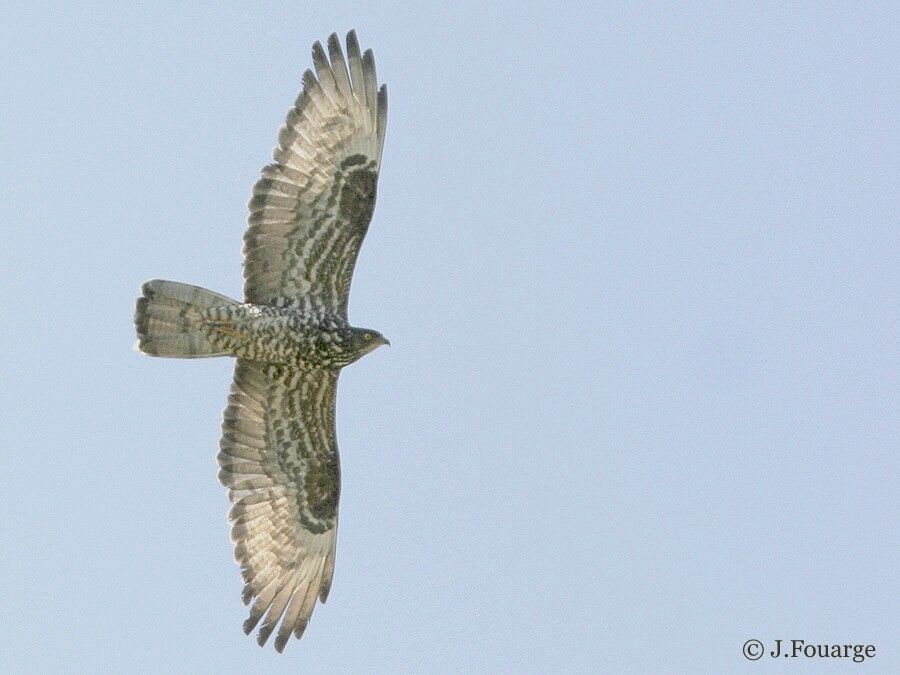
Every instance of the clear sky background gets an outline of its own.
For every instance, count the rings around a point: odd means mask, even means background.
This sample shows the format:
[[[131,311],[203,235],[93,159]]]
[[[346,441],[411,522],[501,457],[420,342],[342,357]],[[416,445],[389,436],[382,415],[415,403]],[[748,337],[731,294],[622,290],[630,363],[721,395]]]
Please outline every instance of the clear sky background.
[[[0,181],[2,349],[0,672],[847,672],[852,664],[785,659],[749,664],[740,653],[746,639],[876,644],[867,672],[900,672],[898,553],[898,290],[900,283],[898,208],[898,14],[893,3],[518,3],[444,3],[443,10],[404,3],[161,3],[3,3],[0,13]],[[156,277],[192,282],[236,297],[241,291],[240,247],[249,193],[308,65],[311,42],[353,28],[375,52],[379,76],[390,88],[390,112],[376,214],[358,265],[351,302],[352,322],[380,330],[393,342],[344,371],[338,398],[338,430],[344,476],[336,574],[328,605],[317,607],[306,635],[280,656],[243,635],[239,571],[233,560],[215,458],[232,363],[229,359],[179,361],[143,358],[133,352],[132,307],[141,282]]]

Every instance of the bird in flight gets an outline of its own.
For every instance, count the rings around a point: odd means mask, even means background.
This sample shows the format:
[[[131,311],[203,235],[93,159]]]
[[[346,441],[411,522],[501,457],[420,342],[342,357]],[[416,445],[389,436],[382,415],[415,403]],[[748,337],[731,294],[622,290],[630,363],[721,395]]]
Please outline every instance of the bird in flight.
[[[237,357],[233,383],[224,415],[218,460],[220,480],[229,490],[231,535],[245,585],[242,597],[251,612],[243,627],[247,635],[261,622],[257,642],[263,646],[277,627],[274,647],[281,653],[292,633],[299,639],[304,631],[317,599],[325,603],[333,577],[340,476],[335,430],[336,383],[341,369],[389,341],[375,330],[354,327],[348,322],[347,305],[354,266],[374,209],[387,114],[386,86],[378,87],[372,51],[362,53],[353,30],[346,37],[346,59],[337,35],[331,34],[326,49],[317,41],[311,50],[315,70],[303,73],[303,88],[279,132],[273,163],[264,167],[252,193],[248,228],[244,235],[244,302],[193,285],[154,279],[143,284],[134,317],[140,351],[151,356],[185,358],[228,356]]]

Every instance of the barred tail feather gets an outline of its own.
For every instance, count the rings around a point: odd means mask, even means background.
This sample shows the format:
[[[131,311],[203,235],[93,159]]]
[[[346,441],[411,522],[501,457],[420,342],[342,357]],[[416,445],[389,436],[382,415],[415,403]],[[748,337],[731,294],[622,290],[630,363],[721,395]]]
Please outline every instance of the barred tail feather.
[[[235,300],[196,286],[171,281],[151,280],[142,285],[143,296],[137,299],[135,314],[135,324],[139,340],[137,344],[138,350],[152,356],[191,358],[216,356],[229,354],[210,342],[202,328],[202,311],[210,308],[238,304]]]

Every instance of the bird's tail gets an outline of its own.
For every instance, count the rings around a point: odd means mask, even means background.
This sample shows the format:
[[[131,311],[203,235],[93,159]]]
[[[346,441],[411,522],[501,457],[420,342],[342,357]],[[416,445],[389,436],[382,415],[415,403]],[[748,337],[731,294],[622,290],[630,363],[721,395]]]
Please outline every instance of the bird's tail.
[[[228,354],[209,340],[207,331],[203,330],[204,322],[204,311],[210,308],[239,304],[235,300],[199,287],[174,281],[152,280],[142,284],[143,296],[137,299],[134,319],[138,337],[137,349],[146,354],[154,356],[189,358],[217,356]]]

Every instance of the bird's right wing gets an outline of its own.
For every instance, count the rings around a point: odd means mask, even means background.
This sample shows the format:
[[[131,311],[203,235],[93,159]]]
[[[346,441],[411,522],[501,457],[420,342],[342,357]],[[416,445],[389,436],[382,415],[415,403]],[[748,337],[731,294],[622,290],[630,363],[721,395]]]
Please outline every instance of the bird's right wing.
[[[335,34],[328,39],[328,56],[318,42],[312,47],[316,76],[308,69],[303,76],[303,89],[280,131],[274,155],[275,163],[265,167],[253,190],[248,228],[244,236],[245,301],[249,302],[329,312],[346,317],[346,308],[354,265],[373,212],[387,116],[387,98],[385,86],[378,89],[372,52],[361,53],[354,31],[347,35],[347,61]]]
[[[223,424],[219,479],[229,490],[232,507],[229,513],[236,556],[245,582],[243,601],[253,606],[243,629],[248,634],[265,615],[257,640],[262,646],[281,620],[274,647],[281,652],[291,634],[301,637],[318,597],[324,603],[333,577],[339,489],[339,464],[335,434],[334,419],[337,372],[321,370],[307,370],[238,360]]]

